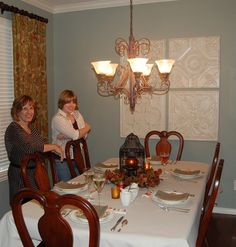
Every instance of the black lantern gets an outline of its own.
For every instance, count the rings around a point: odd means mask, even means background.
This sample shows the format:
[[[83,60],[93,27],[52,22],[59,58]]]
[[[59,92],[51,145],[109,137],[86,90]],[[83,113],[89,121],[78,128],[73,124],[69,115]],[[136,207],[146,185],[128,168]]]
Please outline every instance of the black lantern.
[[[129,176],[136,175],[137,169],[144,166],[145,154],[143,145],[141,144],[139,139],[138,136],[131,133],[126,138],[124,143],[121,147],[119,152],[120,164],[120,169],[125,171],[128,175]]]

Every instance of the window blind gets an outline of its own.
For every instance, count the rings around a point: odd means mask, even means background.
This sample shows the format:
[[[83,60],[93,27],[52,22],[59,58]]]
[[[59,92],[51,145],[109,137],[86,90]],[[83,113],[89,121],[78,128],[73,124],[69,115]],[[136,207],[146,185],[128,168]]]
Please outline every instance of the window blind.
[[[7,170],[9,165],[9,161],[7,155],[5,147],[4,136],[6,128],[12,120],[10,112],[13,100],[14,100],[14,91],[13,68],[13,56],[12,33],[12,21],[6,18],[0,17],[0,181],[7,179]]]

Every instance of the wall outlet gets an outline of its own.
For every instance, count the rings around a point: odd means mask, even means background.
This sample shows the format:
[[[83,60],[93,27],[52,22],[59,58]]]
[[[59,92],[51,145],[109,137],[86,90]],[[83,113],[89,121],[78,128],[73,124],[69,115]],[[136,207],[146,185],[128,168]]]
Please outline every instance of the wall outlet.
[[[236,192],[236,180],[233,180],[233,190],[235,190]]]

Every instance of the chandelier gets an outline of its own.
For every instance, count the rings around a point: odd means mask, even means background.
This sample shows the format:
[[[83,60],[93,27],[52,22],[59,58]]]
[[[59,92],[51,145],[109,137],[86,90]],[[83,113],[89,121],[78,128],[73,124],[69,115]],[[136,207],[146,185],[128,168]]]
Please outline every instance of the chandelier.
[[[155,61],[160,79],[160,83],[157,87],[150,84],[149,79],[154,64],[147,64],[148,58],[144,57],[147,56],[150,50],[150,40],[146,38],[143,38],[139,40],[135,40],[133,33],[133,1],[130,0],[130,33],[128,42],[122,38],[117,38],[115,42],[115,52],[122,58],[123,62],[120,64],[111,63],[111,61],[96,61],[91,63],[97,79],[97,90],[100,96],[113,96],[117,98],[123,97],[125,103],[130,105],[130,110],[133,114],[138,99],[140,99],[143,94],[147,93],[151,95],[156,94],[160,95],[165,94],[169,91],[170,84],[169,77],[172,67],[175,61],[170,59],[164,59]]]

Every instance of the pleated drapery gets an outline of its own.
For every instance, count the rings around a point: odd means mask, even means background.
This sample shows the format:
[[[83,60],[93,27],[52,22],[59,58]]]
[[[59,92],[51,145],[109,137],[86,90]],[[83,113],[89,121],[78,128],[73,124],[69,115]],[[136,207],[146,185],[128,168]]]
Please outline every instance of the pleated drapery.
[[[34,123],[35,127],[40,131],[41,135],[47,139],[48,137],[48,123],[47,90],[46,65],[46,23],[18,14],[14,14],[12,23],[13,27],[13,50],[14,72],[14,82],[15,98],[25,94],[30,96],[36,101],[37,105],[37,114],[36,119]]]

